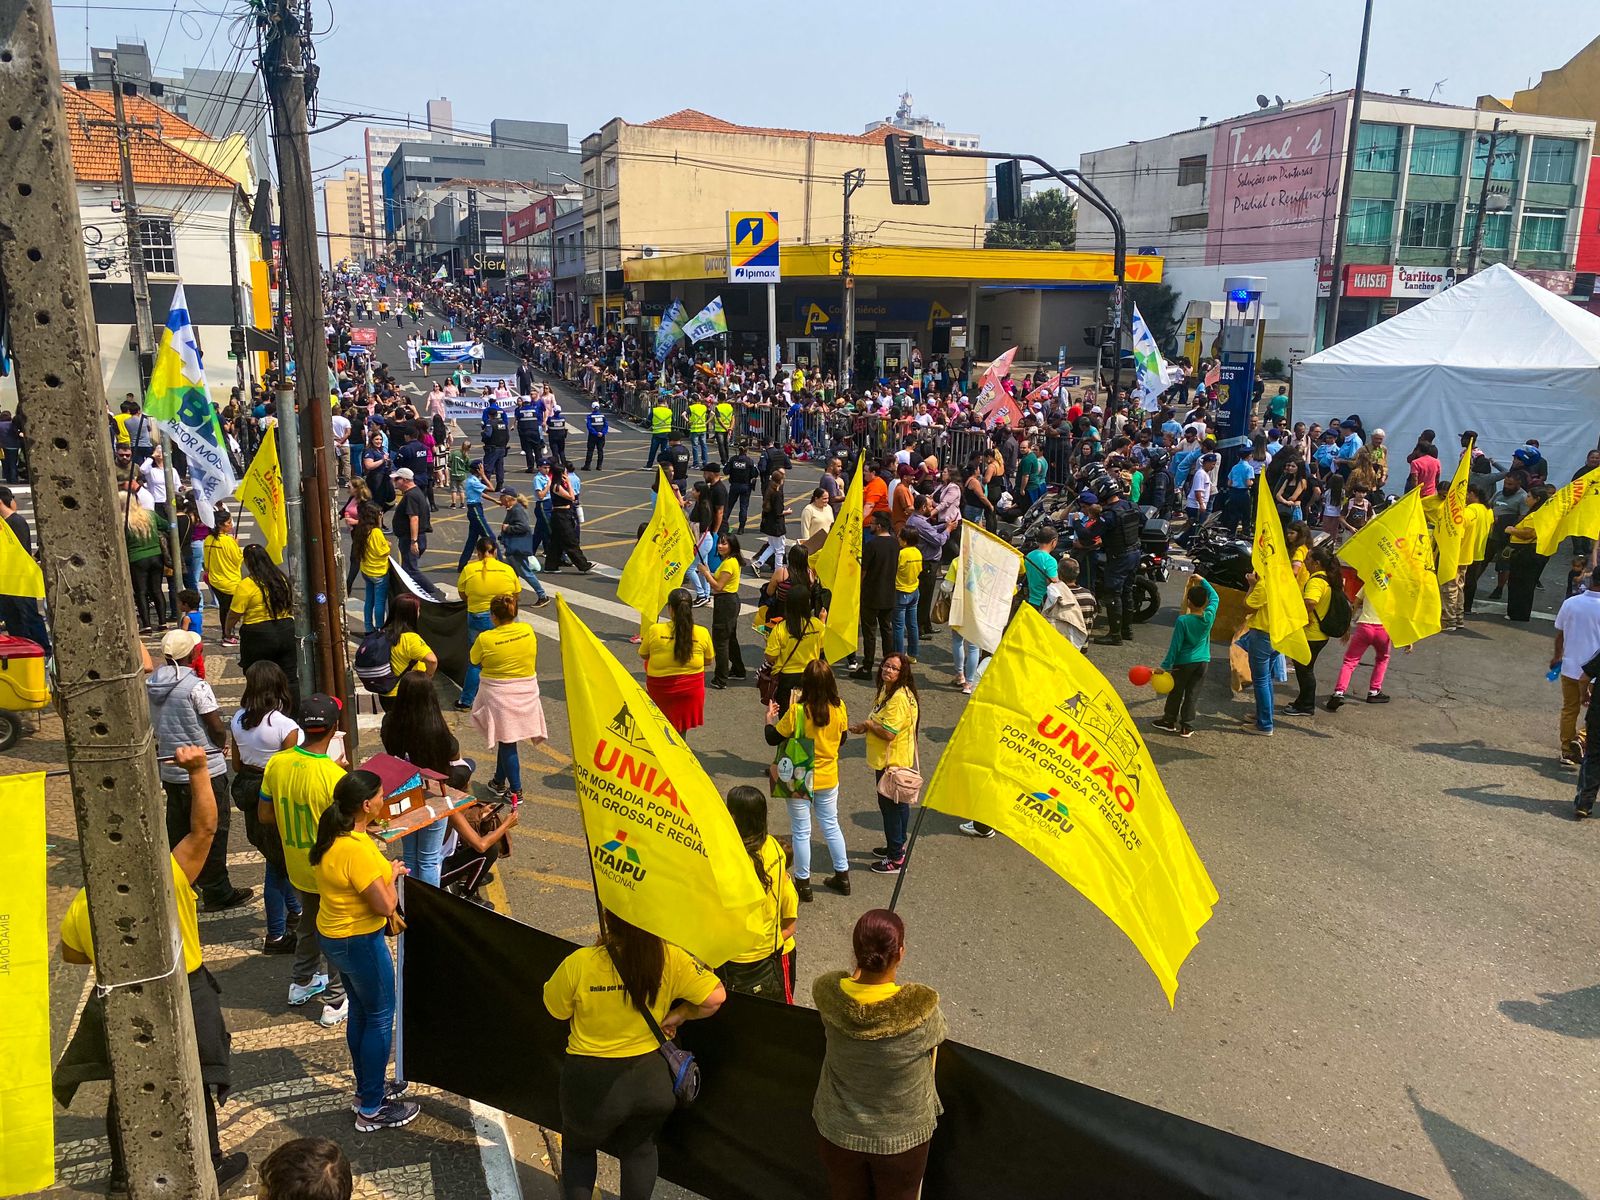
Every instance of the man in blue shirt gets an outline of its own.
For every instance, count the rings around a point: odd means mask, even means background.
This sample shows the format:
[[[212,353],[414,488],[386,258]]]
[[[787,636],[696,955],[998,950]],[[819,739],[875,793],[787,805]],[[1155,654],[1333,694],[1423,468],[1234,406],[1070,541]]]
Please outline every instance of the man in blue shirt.
[[[1321,442],[1313,452],[1313,460],[1326,471],[1333,470],[1334,458],[1339,448],[1336,432],[1330,429],[1324,431],[1321,435]]]
[[[601,410],[600,401],[594,401],[586,418],[587,443],[583,471],[590,471],[592,463],[603,471],[605,442],[609,429],[607,417]]]
[[[1236,534],[1241,526],[1248,529],[1252,524],[1250,487],[1264,469],[1266,460],[1266,444],[1264,436],[1256,435],[1250,454],[1237,461],[1228,472],[1227,487],[1221,510],[1221,522],[1231,535]]]
[[[1357,455],[1364,445],[1354,421],[1346,419],[1342,424],[1344,435],[1335,455],[1335,467],[1343,472],[1347,472],[1354,464]]]

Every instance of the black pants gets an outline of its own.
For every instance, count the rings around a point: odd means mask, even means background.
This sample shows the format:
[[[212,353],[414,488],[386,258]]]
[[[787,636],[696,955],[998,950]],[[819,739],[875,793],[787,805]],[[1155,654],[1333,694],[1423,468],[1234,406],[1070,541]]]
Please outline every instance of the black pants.
[[[416,548],[413,553],[410,542],[402,533],[399,538],[401,549],[401,565],[405,572],[425,591],[436,599],[441,597],[437,589],[424,573],[420,565],[420,558],[427,548],[427,534],[419,534],[416,540]]]
[[[751,493],[750,487],[730,488],[729,501],[729,517],[737,506],[739,517],[738,532],[743,534],[746,530]]]
[[[1297,696],[1291,707],[1303,709],[1315,708],[1317,684],[1315,670],[1317,659],[1328,643],[1328,639],[1308,640],[1311,661],[1303,665],[1290,659],[1299,689]]]
[[[1600,790],[1600,714],[1592,705],[1586,723],[1585,751],[1580,768],[1575,806],[1578,811],[1588,814],[1592,812],[1597,794]]]
[[[134,597],[138,612],[141,629],[147,629],[163,622],[164,615],[161,591],[162,571],[162,558],[158,555],[130,563]]]
[[[591,1200],[597,1173],[597,1152],[602,1148],[619,1159],[621,1200],[649,1200],[659,1168],[655,1137],[676,1106],[667,1067],[658,1051],[627,1058],[598,1058],[566,1054],[559,1087],[563,1143],[561,1190],[564,1200]]]
[[[552,429],[548,431],[551,459],[555,462],[566,462],[566,447],[567,431]]]
[[[876,657],[877,641],[881,639],[885,656],[893,649],[893,625],[894,609],[862,606],[860,619],[863,657],[861,661],[861,669],[871,671]]]
[[[227,775],[224,771],[211,777],[212,788],[217,800],[217,830],[208,852],[204,866],[194,883],[205,903],[226,900],[235,892],[227,868],[228,834],[232,805],[227,802],[230,794]],[[166,799],[166,822],[170,850],[190,833],[192,796],[191,784],[162,781]]]
[[[519,441],[521,450],[524,455],[526,468],[530,474],[534,472],[542,454],[543,446],[542,439],[536,435],[523,434],[519,430]]]
[[[711,633],[715,656],[714,682],[726,682],[730,675],[743,678],[746,672],[738,637],[738,628],[740,601],[736,593],[714,595]]]
[[[298,669],[293,618],[282,618],[240,626],[240,667],[246,670],[256,662],[266,660],[276,662],[288,678],[292,694],[298,695]]]
[[[1468,567],[1464,583],[1463,606],[1463,613],[1468,614],[1472,613],[1479,581],[1489,565],[1488,559],[1484,559],[1474,563]]]
[[[1181,728],[1192,728],[1195,718],[1198,695],[1207,667],[1205,663],[1175,665],[1171,670],[1174,686],[1166,697],[1164,720]]]
[[[724,431],[718,431],[713,434],[721,462],[726,463],[730,457],[729,448],[729,434]]]
[[[941,564],[936,560],[930,563],[925,563],[919,578],[919,597],[917,607],[917,615],[920,637],[925,639],[934,636],[931,608],[939,577]]]
[[[579,535],[575,510],[571,508],[554,509],[550,530],[550,552],[544,568],[548,571],[558,571],[568,557],[577,568],[584,571],[591,569],[592,565],[583,552],[579,544]]]
[[[1108,554],[1103,600],[1106,609],[1110,637],[1132,638],[1132,612],[1135,605],[1134,584],[1140,551],[1136,549],[1125,552],[1116,562]]]
[[[583,468],[586,472],[590,470],[592,464],[603,470],[603,465],[605,445],[605,435],[598,435],[591,433],[587,435],[586,452]]]
[[[0,595],[0,625],[4,625],[9,635],[34,641],[44,649],[48,656],[51,652],[51,646],[44,617],[39,608],[39,601],[33,597]]]
[[[1511,621],[1526,622],[1530,620],[1537,583],[1548,560],[1548,556],[1540,555],[1532,544],[1521,544],[1513,548],[1509,563],[1509,576],[1506,592],[1506,618]]]

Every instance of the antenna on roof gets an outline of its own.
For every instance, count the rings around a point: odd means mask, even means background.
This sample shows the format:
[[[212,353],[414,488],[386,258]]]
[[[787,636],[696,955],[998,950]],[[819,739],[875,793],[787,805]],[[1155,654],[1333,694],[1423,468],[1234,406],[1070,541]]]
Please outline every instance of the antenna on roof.
[[[1428,98],[1430,102],[1433,100],[1434,96],[1441,92],[1443,85],[1449,80],[1446,78],[1435,82],[1430,91]]]
[[[1324,75],[1326,82],[1325,91],[1325,95],[1332,95],[1333,91],[1333,77],[1330,71],[1323,70],[1321,73]]]

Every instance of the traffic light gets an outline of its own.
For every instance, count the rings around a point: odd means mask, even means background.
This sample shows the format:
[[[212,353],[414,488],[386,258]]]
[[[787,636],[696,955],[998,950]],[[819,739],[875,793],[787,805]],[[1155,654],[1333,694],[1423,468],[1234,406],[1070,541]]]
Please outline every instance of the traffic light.
[[[998,161],[995,168],[995,185],[998,222],[1016,222],[1021,219],[1022,203],[1022,176],[1021,163],[1015,159]]]
[[[905,136],[890,133],[885,139],[885,146],[892,203],[896,205],[927,205],[930,201],[926,162],[922,150],[924,143],[923,138],[917,135]]]

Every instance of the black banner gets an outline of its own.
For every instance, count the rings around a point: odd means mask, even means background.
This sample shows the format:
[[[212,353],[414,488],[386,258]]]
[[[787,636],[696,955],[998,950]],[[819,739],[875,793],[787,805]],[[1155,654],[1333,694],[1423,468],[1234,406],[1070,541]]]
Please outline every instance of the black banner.
[[[390,597],[409,593],[420,601],[418,633],[438,658],[438,671],[460,685],[464,682],[468,661],[469,648],[465,601],[445,599],[426,590],[391,559],[389,573]]]
[[[1082,1196],[1105,1200],[1146,1200],[1151,1196],[1228,1200],[1399,1200],[1409,1193],[954,1042],[938,1050],[937,1085],[945,1109],[933,1141],[923,1200]],[[401,1013],[405,1077],[452,1091],[559,1131],[558,1085],[568,1028],[542,1006],[543,985],[574,944],[407,879]],[[716,1017],[684,1026],[680,1041],[700,1059],[705,1082],[699,1103],[672,1116],[660,1138],[661,1176],[713,1200],[812,1200],[827,1193],[810,1112],[825,1045],[821,1022],[815,1010],[732,994]]]

